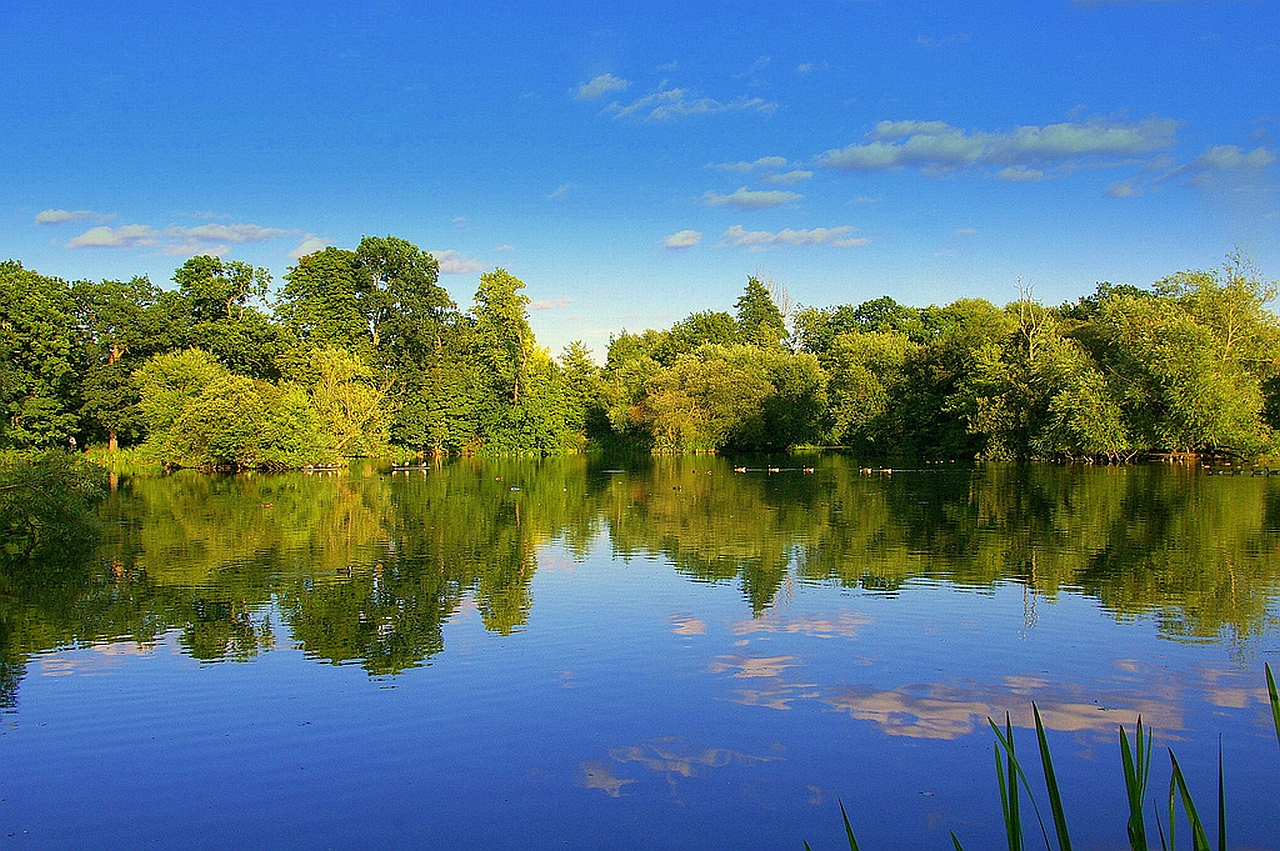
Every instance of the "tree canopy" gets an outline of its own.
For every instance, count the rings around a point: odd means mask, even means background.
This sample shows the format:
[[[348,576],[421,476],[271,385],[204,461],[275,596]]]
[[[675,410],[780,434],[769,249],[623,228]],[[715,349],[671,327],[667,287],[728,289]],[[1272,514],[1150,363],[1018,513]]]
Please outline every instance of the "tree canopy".
[[[191,257],[176,270],[168,290],[146,280],[68,282],[29,271],[15,260],[0,264],[0,407],[0,448],[35,449],[91,444],[139,445],[169,464],[235,468],[322,465],[343,457],[396,453],[556,454],[619,444],[659,451],[782,451],[798,445],[837,446],[868,454],[1025,459],[1121,460],[1152,452],[1228,453],[1245,456],[1273,452],[1280,419],[1280,324],[1269,308],[1277,287],[1237,253],[1218,270],[1177,272],[1145,288],[1106,282],[1073,303],[1045,307],[1026,294],[1003,308],[980,298],[912,308],[884,295],[856,304],[792,308],[784,287],[751,275],[731,308],[697,311],[665,328],[615,334],[601,361],[578,342],[556,357],[538,344],[529,322],[525,283],[503,268],[481,274],[470,308],[462,310],[440,284],[438,260],[404,239],[369,236],[353,249],[329,247],[298,259],[277,289],[266,270],[212,256]]]

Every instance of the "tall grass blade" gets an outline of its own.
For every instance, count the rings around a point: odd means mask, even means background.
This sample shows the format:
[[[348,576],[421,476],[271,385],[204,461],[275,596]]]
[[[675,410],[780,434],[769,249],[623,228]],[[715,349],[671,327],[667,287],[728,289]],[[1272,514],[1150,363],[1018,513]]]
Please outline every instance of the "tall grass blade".
[[[1169,750],[1172,767],[1172,775],[1170,781],[1170,828],[1171,846],[1176,847],[1174,839],[1174,825],[1176,820],[1174,815],[1175,795],[1175,787],[1180,798],[1192,832],[1192,843],[1194,851],[1212,851],[1207,837],[1182,773],[1172,750]]]
[[[1006,772],[1001,760],[1000,744],[993,745],[1004,821],[1005,825],[1008,851],[1022,851],[1023,843],[1023,832],[1020,819],[1013,750],[1013,740],[1011,723],[1008,712],[1006,714],[1006,733],[1009,746],[1008,782],[1006,784]]]
[[[1045,824],[1025,773],[1015,755],[1011,725],[1008,720],[1007,713],[1007,736],[1001,733],[1000,728],[988,717],[988,722],[1008,757],[1009,771],[1009,788],[1016,791],[1015,775],[1020,780],[1029,798],[1038,821],[1047,849],[1052,849]],[[1018,848],[1021,848],[1022,837],[1020,819],[1019,820],[1017,835]],[[1006,818],[1007,827],[1009,822],[1008,814]]]
[[[1058,839],[1060,851],[1071,851],[1071,844],[1059,790],[1052,764],[1049,747],[1038,709],[1033,702],[1033,711],[1045,780]]]
[[[1272,711],[1278,742],[1280,742],[1280,695],[1278,695],[1276,683],[1271,669],[1268,663],[1264,663],[1264,667],[1267,683],[1269,695],[1269,700]]]
[[[950,834],[952,840],[955,851],[963,851],[963,848],[961,844],[953,831],[951,831]]]
[[[838,797],[838,801],[842,815],[844,825],[847,839],[850,851],[859,851],[859,849],[842,801]]]
[[[1226,839],[1226,825],[1223,757],[1222,750],[1222,739],[1220,733],[1219,738],[1218,785],[1218,845],[1219,851],[1226,851],[1227,846]]]
[[[1143,812],[1150,766],[1150,753],[1151,735],[1149,730],[1145,743],[1143,737],[1143,727],[1140,715],[1136,726],[1135,747],[1131,749],[1123,725],[1119,730],[1125,784],[1129,807],[1129,818],[1127,828],[1131,851],[1149,851]]]

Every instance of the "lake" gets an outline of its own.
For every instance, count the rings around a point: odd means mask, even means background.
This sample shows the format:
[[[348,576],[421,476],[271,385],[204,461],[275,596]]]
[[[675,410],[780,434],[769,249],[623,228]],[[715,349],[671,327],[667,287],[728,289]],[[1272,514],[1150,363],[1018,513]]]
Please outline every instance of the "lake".
[[[192,473],[120,481],[102,508],[104,531],[94,560],[0,578],[0,848],[559,848],[662,849],[845,848],[837,798],[845,803],[863,849],[951,849],[950,830],[970,849],[1004,847],[990,719],[1012,718],[1023,757],[1038,778],[1030,705],[1041,710],[1076,848],[1127,848],[1118,729],[1142,717],[1157,743],[1149,799],[1164,806],[1172,747],[1205,819],[1214,826],[1220,734],[1232,847],[1278,848],[1280,752],[1267,703],[1263,663],[1280,664],[1280,476],[1213,476],[1179,465],[1109,467],[920,465],[888,472],[836,454],[744,462],[708,457],[457,462],[402,472],[359,462],[338,474],[213,477]]]

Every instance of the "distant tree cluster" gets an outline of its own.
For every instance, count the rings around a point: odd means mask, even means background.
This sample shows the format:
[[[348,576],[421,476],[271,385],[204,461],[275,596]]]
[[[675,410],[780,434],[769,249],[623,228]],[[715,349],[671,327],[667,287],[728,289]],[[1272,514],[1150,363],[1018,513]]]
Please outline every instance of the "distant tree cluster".
[[[955,458],[1120,460],[1155,451],[1257,454],[1272,451],[1280,418],[1280,324],[1266,305],[1276,291],[1245,259],[1231,255],[1220,271],[1178,273],[1146,289],[1106,283],[1074,303],[1048,308],[1024,296],[1002,308],[982,299],[962,299],[942,307],[907,308],[887,296],[855,305],[792,308],[784,293],[751,276],[733,312],[696,312],[665,330],[623,331],[611,340],[603,368],[579,342],[555,358],[537,343],[528,323],[524,283],[501,269],[481,276],[471,309],[462,311],[439,284],[436,258],[400,238],[365,237],[354,251],[331,247],[301,258],[274,293],[266,270],[209,256],[192,257],[174,273],[172,290],[146,280],[70,282],[40,275],[15,261],[0,262],[0,448],[37,449],[71,445],[140,445],[172,466],[287,469],[397,449],[425,454],[562,454],[595,445],[629,445],[660,452],[784,450],[802,444],[846,447],[863,453]]]

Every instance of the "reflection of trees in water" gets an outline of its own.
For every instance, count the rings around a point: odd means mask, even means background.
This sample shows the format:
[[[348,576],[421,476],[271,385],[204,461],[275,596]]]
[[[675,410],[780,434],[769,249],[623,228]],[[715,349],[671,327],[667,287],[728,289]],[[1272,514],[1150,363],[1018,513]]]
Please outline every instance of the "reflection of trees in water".
[[[834,583],[890,594],[909,593],[909,582],[924,577],[984,588],[1002,581],[1019,582],[1034,599],[1078,588],[1119,617],[1150,616],[1166,636],[1242,640],[1273,627],[1267,608],[1280,572],[1280,481],[1272,477],[1205,477],[1184,469],[924,465],[915,469],[866,473],[844,456],[822,457],[813,471],[762,462],[744,474],[723,458],[695,457],[633,459],[622,473],[607,460],[582,458],[449,463],[424,471],[393,475],[175,476],[127,482],[102,505],[103,533],[95,558],[0,571],[0,692],[11,703],[28,653],[117,636],[145,643],[175,628],[186,651],[200,659],[248,659],[275,640],[266,612],[274,600],[297,641],[316,659],[362,662],[371,672],[390,673],[428,660],[443,648],[443,625],[469,597],[488,629],[507,635],[528,621],[538,547],[556,538],[576,557],[586,557],[606,528],[616,558],[660,556],[696,582],[735,583],[757,619],[794,583]]]

